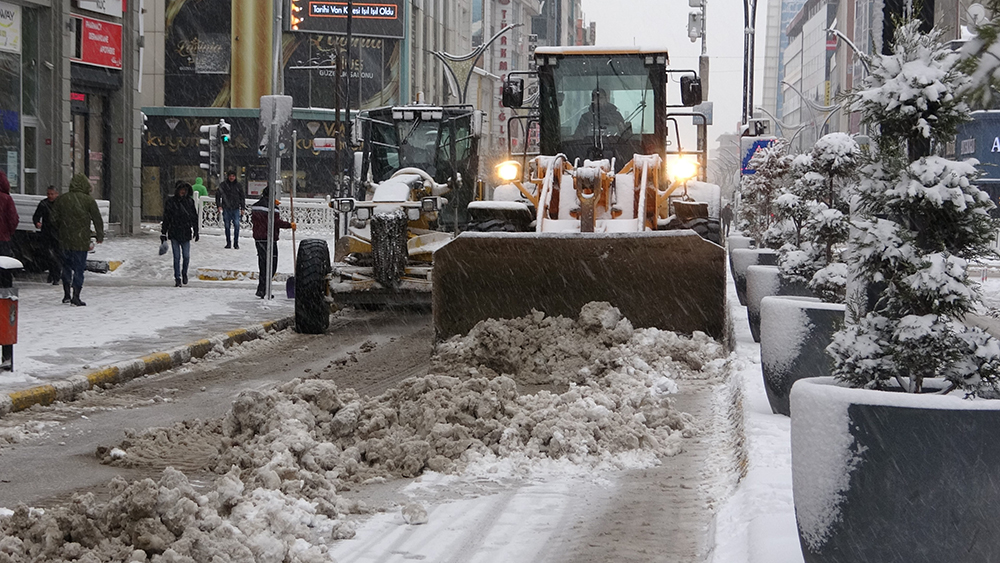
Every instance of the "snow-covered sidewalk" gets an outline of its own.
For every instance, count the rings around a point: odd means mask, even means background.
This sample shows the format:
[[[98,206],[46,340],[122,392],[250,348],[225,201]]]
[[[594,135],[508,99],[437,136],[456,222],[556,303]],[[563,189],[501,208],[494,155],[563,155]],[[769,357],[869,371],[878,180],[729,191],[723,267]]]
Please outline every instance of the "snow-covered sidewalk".
[[[119,361],[132,359],[240,328],[293,315],[294,302],[286,297],[284,282],[274,283],[274,299],[266,303],[254,296],[256,281],[247,280],[226,282],[197,280],[197,268],[257,271],[256,255],[252,240],[244,238],[240,250],[224,249],[224,236],[205,233],[197,243],[192,243],[189,286],[174,288],[171,252],[158,256],[159,238],[158,225],[144,225],[144,233],[138,236],[109,238],[89,255],[90,259],[123,262],[115,271],[104,274],[87,272],[82,297],[87,307],[74,307],[61,303],[63,288],[29,280],[45,279],[38,276],[21,276],[14,281],[19,293],[18,341],[14,348],[14,372],[0,372],[0,392],[16,391],[75,375]],[[278,272],[288,274],[293,272],[291,239],[284,232],[279,242]]]

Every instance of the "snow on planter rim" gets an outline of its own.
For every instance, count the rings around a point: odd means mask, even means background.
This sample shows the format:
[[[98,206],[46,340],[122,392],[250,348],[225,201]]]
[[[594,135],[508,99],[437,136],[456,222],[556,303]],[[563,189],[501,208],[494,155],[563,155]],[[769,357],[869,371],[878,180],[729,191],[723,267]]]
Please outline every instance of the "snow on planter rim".
[[[862,452],[858,452],[849,430],[848,407],[852,404],[927,409],[956,410],[1000,410],[1000,400],[968,399],[951,395],[912,394],[908,393],[851,388],[831,377],[817,377],[799,380],[792,386],[791,397],[792,486],[796,515],[803,540],[814,550],[818,549],[826,542],[832,526],[840,519],[840,505],[849,483],[851,470],[861,461]]]
[[[761,361],[770,371],[783,372],[789,368],[793,360],[797,357],[802,344],[812,328],[806,309],[835,309],[835,304],[824,303],[817,298],[772,296],[763,297],[760,304],[761,320]]]

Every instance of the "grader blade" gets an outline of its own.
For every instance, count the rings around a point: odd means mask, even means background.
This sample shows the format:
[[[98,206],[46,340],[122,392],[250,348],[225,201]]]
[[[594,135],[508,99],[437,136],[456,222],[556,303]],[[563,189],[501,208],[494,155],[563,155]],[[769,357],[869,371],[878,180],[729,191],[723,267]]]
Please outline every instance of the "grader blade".
[[[687,230],[622,233],[464,233],[435,253],[432,290],[434,327],[438,340],[467,332],[479,321],[490,318],[515,318],[528,314],[534,309],[553,315],[576,317],[583,305],[591,301],[607,301],[620,310],[637,328],[652,327],[684,333],[700,331],[721,340],[725,329],[725,254],[723,248]]]

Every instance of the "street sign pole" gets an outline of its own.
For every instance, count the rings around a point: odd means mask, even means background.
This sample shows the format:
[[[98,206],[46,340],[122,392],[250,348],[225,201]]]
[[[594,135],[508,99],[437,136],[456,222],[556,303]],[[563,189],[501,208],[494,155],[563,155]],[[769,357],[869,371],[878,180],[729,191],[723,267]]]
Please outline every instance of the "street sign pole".
[[[269,177],[270,196],[268,206],[266,268],[265,299],[273,299],[271,290],[274,266],[274,249],[276,242],[274,235],[274,225],[275,201],[280,195],[280,158],[278,146],[278,136],[277,111],[275,111],[271,120],[268,137]],[[272,95],[280,95],[280,71],[282,44],[282,23],[283,3],[279,0],[272,0],[273,4],[272,47],[272,82],[271,87]]]

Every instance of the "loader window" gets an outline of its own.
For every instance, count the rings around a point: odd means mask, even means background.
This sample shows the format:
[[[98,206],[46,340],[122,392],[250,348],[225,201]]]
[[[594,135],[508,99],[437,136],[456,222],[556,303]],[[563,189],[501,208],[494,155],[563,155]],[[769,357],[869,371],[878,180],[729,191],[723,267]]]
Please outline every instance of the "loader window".
[[[559,136],[559,150],[571,158],[617,158],[620,164],[624,164],[636,153],[643,153],[643,147],[656,146],[650,141],[654,137],[656,124],[655,109],[657,99],[651,68],[647,67],[642,56],[597,55],[581,57],[565,57],[551,70],[558,104]]]
[[[426,121],[418,120],[411,122],[402,122],[398,123],[399,134],[402,139],[400,146],[400,160],[401,167],[409,167],[420,168],[432,176],[436,175],[435,159],[437,151],[440,123],[436,121]]]

